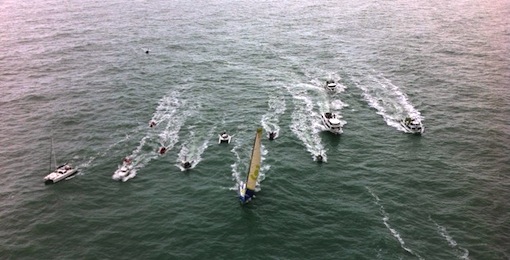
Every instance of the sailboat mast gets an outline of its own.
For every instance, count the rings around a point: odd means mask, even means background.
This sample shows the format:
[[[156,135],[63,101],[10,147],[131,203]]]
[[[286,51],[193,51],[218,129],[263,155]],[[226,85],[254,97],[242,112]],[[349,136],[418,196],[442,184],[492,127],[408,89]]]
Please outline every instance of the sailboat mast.
[[[50,153],[49,168],[49,172],[52,172],[52,163],[53,147],[53,138],[51,138],[50,149]]]

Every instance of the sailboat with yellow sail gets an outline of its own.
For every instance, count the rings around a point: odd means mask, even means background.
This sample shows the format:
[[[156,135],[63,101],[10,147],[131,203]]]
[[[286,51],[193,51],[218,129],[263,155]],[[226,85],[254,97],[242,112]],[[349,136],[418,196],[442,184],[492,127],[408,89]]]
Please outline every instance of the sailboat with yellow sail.
[[[261,166],[261,148],[262,128],[258,128],[254,141],[253,147],[249,169],[247,178],[245,182],[241,182],[239,186],[239,198],[242,204],[248,203],[254,196],[256,186]]]

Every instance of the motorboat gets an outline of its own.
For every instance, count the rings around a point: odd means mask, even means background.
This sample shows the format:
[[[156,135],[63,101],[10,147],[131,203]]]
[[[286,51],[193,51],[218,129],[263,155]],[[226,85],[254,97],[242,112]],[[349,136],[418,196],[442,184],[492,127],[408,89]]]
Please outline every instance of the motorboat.
[[[337,90],[337,83],[335,81],[330,79],[331,80],[327,80],[325,84],[325,89],[329,91],[330,92],[336,92]]]
[[[190,169],[192,166],[192,161],[183,161],[182,160],[181,165],[184,169]]]
[[[67,163],[57,167],[56,170],[50,173],[46,176],[45,175],[44,180],[45,184],[52,184],[75,175],[78,171],[78,170],[71,165]]]
[[[124,181],[124,182],[128,180],[134,168],[134,166],[131,161],[130,159],[126,158],[123,160],[123,164],[118,167],[118,168],[114,173],[112,177],[112,179],[120,181]]]
[[[268,132],[268,138],[269,140],[273,140],[277,138],[278,134],[278,132],[276,131],[270,131],[272,132]]]
[[[331,132],[336,134],[340,134],[343,133],[341,121],[340,120],[341,116],[336,115],[335,113],[328,112],[321,114],[321,118],[322,122],[327,129]]]
[[[224,143],[230,143],[232,138],[232,136],[227,134],[226,132],[221,132],[223,133],[219,134],[219,140],[218,142],[219,144]]]
[[[400,121],[400,123],[404,128],[407,134],[408,133],[417,134],[421,134],[424,132],[424,128],[420,120],[416,118],[406,117],[406,118]]]

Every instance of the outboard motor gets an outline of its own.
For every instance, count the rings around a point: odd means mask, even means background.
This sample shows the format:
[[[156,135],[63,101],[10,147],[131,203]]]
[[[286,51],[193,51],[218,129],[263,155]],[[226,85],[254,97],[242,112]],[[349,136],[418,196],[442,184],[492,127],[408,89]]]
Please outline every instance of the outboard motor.
[[[276,135],[276,133],[274,132],[270,132],[269,135],[269,140],[274,140],[274,139]]]
[[[316,156],[316,158],[317,162],[322,163],[323,161],[323,156],[320,154]]]

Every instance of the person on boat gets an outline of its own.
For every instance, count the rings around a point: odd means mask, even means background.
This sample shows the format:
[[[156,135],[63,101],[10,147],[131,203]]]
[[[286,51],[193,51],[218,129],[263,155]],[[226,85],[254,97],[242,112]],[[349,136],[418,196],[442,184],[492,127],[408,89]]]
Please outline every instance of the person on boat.
[[[151,120],[149,124],[149,128],[150,126],[151,128],[155,126],[156,126],[156,122],[153,120]]]
[[[123,160],[124,163],[126,164],[130,164],[131,163],[131,159],[129,157],[125,157]]]
[[[229,135],[225,132],[222,132],[221,135],[222,138],[227,138],[228,136]]]

